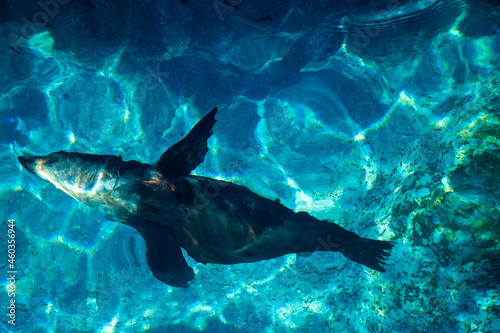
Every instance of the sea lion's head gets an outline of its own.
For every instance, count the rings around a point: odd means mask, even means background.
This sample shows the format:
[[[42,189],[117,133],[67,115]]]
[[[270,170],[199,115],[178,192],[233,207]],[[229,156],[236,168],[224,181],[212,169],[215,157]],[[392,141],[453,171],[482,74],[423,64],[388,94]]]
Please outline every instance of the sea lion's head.
[[[124,165],[120,157],[109,155],[95,155],[60,151],[43,156],[18,156],[19,161],[24,168],[36,176],[55,185],[55,186],[74,198],[85,203],[88,199],[105,190],[112,190],[119,178],[121,172],[120,168]]]

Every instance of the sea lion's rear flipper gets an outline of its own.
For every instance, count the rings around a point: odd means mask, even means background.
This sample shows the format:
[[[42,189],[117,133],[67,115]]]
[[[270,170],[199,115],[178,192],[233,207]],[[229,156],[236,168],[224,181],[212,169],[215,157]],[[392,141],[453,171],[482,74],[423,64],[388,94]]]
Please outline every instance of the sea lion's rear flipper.
[[[193,170],[201,163],[202,163],[208,150],[207,143],[208,138],[213,134],[212,129],[216,121],[215,116],[218,108],[215,108],[202,118],[182,140],[172,146],[166,151],[162,155],[158,161],[157,164],[159,170],[163,175],[171,177],[184,176],[188,175]]]
[[[381,272],[385,272],[385,270],[382,266],[387,258],[389,257],[389,252],[395,244],[394,242],[385,241],[362,238],[355,238],[342,241],[342,245],[340,250],[343,255],[347,258],[370,268]]]
[[[171,286],[187,288],[189,286],[187,282],[194,278],[194,274],[192,268],[188,266],[182,254],[181,248],[178,244],[171,236],[168,227],[160,225],[156,225],[140,228],[136,228],[145,240],[147,250],[146,254],[148,266],[155,277],[159,280]]]

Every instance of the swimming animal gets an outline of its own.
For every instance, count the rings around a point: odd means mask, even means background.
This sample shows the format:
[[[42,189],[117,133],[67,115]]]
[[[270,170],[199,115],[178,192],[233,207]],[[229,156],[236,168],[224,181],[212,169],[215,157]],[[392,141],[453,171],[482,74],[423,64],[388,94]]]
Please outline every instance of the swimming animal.
[[[331,222],[318,220],[304,211],[296,213],[276,200],[271,200],[254,193],[247,188],[224,181],[189,174],[202,162],[208,150],[207,141],[212,134],[218,108],[214,108],[196,124],[184,138],[165,151],[156,163],[151,165],[133,161],[123,161],[121,157],[110,155],[97,155],[60,151],[44,156],[18,156],[19,161],[26,170],[42,179],[51,183],[75,199],[100,211],[106,218],[135,228],[144,238],[147,250],[146,256],[148,265],[155,277],[166,284],[176,287],[188,287],[188,282],[194,278],[193,269],[187,265],[180,248],[200,263],[230,264],[255,262],[294,253],[322,251],[340,252],[347,258],[377,271],[384,272],[383,264],[394,244],[390,242],[363,238]]]

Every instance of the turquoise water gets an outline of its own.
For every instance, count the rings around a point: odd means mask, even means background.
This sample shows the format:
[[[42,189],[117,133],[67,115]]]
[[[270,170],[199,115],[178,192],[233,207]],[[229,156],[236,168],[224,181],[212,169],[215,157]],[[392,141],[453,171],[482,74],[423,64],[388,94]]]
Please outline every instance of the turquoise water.
[[[0,151],[2,176],[0,186],[1,237],[2,331],[12,332],[500,332],[499,262],[500,216],[500,103],[499,94],[500,10],[494,1],[372,1],[263,2],[157,1],[59,1],[45,4],[9,1],[0,5]],[[152,163],[169,147],[178,141],[214,106],[220,107],[207,155],[194,174],[235,182],[298,211],[306,211],[317,218],[330,220],[364,237],[396,241],[385,274],[370,270],[334,253],[299,254],[251,264],[221,265],[197,263],[185,255],[196,276],[188,289],[174,288],[155,280],[146,264],[144,240],[131,228],[111,221],[22,169],[16,158],[23,153],[41,155],[61,150],[99,154],[121,155],[124,159]],[[8,229],[15,229],[15,296],[10,296],[8,249]],[[15,327],[9,323],[6,308],[15,299]],[[15,227],[9,228],[9,219],[15,220]]]

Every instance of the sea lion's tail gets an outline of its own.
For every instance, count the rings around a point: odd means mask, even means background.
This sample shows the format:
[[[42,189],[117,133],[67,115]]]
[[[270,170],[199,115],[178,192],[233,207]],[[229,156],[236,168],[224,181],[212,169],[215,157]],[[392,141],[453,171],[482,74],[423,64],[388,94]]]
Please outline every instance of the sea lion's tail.
[[[389,257],[389,252],[395,244],[394,242],[385,241],[362,238],[355,238],[343,241],[340,251],[347,258],[370,268],[381,272],[385,272],[385,270],[382,266],[387,258]]]

